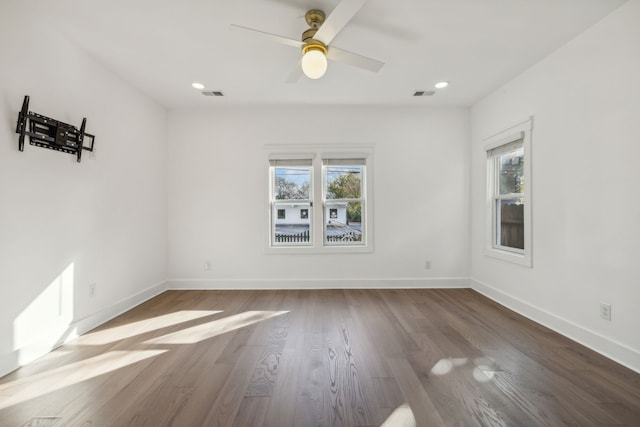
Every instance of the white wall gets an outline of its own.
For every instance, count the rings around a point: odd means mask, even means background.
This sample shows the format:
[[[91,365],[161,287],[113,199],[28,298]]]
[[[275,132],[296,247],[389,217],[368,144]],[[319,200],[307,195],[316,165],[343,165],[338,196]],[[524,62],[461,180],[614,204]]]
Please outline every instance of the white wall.
[[[640,1],[631,1],[517,78],[505,85],[472,108],[471,215],[472,244],[471,267],[472,286],[493,298],[640,371],[640,200],[638,188],[640,184],[640,140],[638,126],[640,115]],[[532,174],[533,208],[533,268],[525,268],[483,255],[484,227],[485,156],[482,139],[529,115],[534,114]],[[612,318],[610,322],[599,318],[599,302],[612,304]]]
[[[24,13],[18,13],[15,2],[0,3],[0,376],[78,332],[83,332],[155,293],[163,287],[166,263],[166,112],[53,32],[34,25]],[[87,117],[87,131],[97,136],[95,157],[86,152],[80,164],[74,156],[25,144],[24,152],[18,152],[18,136],[14,131],[23,96],[31,95],[31,111],[79,126],[83,117]],[[90,298],[88,286],[96,283],[96,295]]]
[[[168,276],[172,287],[208,288],[223,287],[397,286],[451,286],[468,285],[469,203],[468,199],[469,117],[467,109],[385,108],[348,107],[344,106],[306,107],[235,108],[173,111],[169,115],[169,257]],[[267,228],[267,154],[263,148],[265,144],[322,144],[374,143],[374,173],[375,251],[367,254],[266,254]],[[425,260],[431,260],[433,268],[429,271],[424,268]],[[204,271],[204,261],[211,261],[212,270]],[[233,206],[233,215],[229,215],[229,206]]]

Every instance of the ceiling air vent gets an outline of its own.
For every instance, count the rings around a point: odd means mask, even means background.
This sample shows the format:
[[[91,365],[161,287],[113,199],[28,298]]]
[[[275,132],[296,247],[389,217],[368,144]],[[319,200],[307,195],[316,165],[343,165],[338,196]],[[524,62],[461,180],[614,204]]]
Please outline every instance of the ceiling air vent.
[[[414,96],[416,97],[421,96],[431,96],[435,94],[435,91],[415,91],[413,95]]]
[[[222,92],[218,91],[202,91],[202,94],[205,96],[212,96],[221,97],[225,95]]]

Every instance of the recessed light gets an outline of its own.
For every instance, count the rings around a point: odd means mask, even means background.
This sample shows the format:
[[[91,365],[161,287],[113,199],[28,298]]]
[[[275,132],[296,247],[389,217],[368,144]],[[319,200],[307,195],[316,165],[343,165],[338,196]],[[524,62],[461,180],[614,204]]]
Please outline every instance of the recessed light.
[[[193,82],[195,83],[192,83],[192,87],[198,90],[201,90],[205,88],[205,86],[201,83],[197,82]]]
[[[446,81],[442,81],[435,84],[435,88],[439,89],[446,88],[449,84],[450,83]]]

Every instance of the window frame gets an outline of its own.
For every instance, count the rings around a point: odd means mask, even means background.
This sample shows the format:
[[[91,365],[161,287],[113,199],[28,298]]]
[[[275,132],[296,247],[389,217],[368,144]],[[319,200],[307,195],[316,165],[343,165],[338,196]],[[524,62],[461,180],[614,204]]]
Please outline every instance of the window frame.
[[[269,177],[268,183],[266,208],[268,212],[267,221],[265,252],[269,254],[298,254],[321,253],[333,254],[340,253],[370,253],[374,251],[373,241],[373,144],[332,144],[312,145],[270,144],[264,146],[267,159],[267,173]],[[327,244],[325,236],[325,207],[324,193],[325,189],[323,163],[327,159],[335,160],[346,159],[363,159],[362,195],[363,205],[362,231],[364,238],[363,244]],[[276,215],[273,204],[272,194],[275,177],[272,167],[272,162],[278,160],[290,160],[303,158],[311,160],[311,200],[309,208],[309,217],[311,221],[309,244],[299,245],[290,245],[274,244],[273,216]]]
[[[532,201],[531,146],[533,126],[533,115],[484,139],[484,153],[486,160],[486,185],[485,234],[485,255],[527,267],[532,267]],[[491,154],[494,150],[521,140],[522,140],[524,162],[523,171],[525,185],[523,193],[500,194],[499,173],[500,169],[499,160],[503,153]],[[500,200],[510,199],[522,198],[524,202],[523,214],[524,218],[524,249],[519,249],[501,245],[498,240],[500,231],[498,224],[498,213],[497,205]]]
[[[308,231],[309,237],[309,242],[300,241],[280,242],[276,241],[276,234],[275,232],[278,220],[287,218],[292,219],[296,218],[303,219],[300,214],[291,216],[286,214],[287,208],[293,209],[291,213],[296,211],[300,212],[304,209],[312,209],[313,205],[314,181],[314,171],[313,160],[306,155],[302,155],[298,158],[292,158],[270,159],[269,162],[269,223],[269,237],[270,245],[274,247],[308,247],[313,244],[314,236],[313,224],[315,222],[313,217],[303,218],[309,221]],[[309,175],[310,180],[309,185],[309,199],[275,199],[274,195],[276,176],[275,170],[279,167],[302,168],[308,168],[310,172]],[[282,208],[278,207],[283,205],[285,212],[284,218],[280,218],[278,212]],[[278,166],[278,162],[283,163]]]

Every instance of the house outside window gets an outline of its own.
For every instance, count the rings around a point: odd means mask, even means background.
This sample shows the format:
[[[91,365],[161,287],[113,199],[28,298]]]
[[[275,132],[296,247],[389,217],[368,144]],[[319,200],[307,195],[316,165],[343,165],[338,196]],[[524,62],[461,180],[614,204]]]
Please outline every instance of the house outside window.
[[[489,138],[485,147],[487,158],[487,235],[486,254],[526,266],[531,266],[531,184],[531,140],[532,118],[524,121]]]
[[[327,152],[321,149],[311,153],[271,153],[269,161],[269,239],[268,252],[279,253],[303,252],[307,253],[320,252],[372,252],[371,224],[372,216],[367,208],[370,203],[371,186],[367,179],[372,163],[371,146],[361,152],[345,154],[339,150]]]

